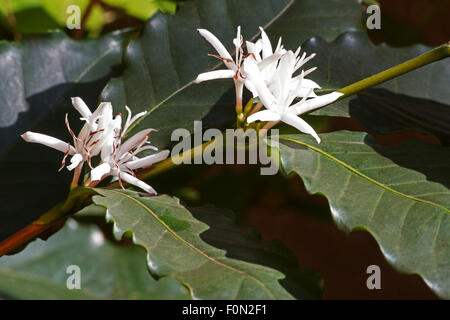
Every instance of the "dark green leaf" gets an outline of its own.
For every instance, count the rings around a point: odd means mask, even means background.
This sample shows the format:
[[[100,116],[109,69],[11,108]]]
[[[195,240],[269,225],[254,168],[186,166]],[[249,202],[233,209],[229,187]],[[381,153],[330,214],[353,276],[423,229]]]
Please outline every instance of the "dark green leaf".
[[[18,32],[23,35],[33,33],[42,33],[59,28],[59,25],[41,8],[37,7],[20,11],[15,14]]]
[[[448,145],[450,141],[450,105],[441,103],[429,99],[415,98],[408,96],[394,93],[385,89],[369,89],[363,91],[349,101],[349,112],[352,117],[359,121],[362,125],[376,133],[384,134],[402,130],[412,130],[438,137],[443,144]]]
[[[95,204],[107,207],[107,219],[114,222],[115,235],[119,239],[126,233],[131,232],[135,243],[143,246],[148,252],[148,265],[152,273],[158,276],[170,276],[189,287],[192,297],[203,299],[292,299],[294,294],[296,298],[310,298],[318,295],[317,277],[309,273],[296,269],[296,259],[284,249],[280,252],[279,247],[259,244],[248,230],[238,227],[219,210],[209,207],[193,210],[194,218],[190,212],[180,205],[178,200],[165,195],[152,197],[145,197],[131,191],[96,189],[102,195],[93,198]],[[201,220],[207,221],[211,226],[210,230]],[[284,274],[272,268],[283,270]]]
[[[383,147],[377,144],[372,137],[364,133],[341,131],[321,135],[322,141],[319,146],[313,139],[303,135],[280,135],[280,150],[282,167],[286,173],[297,173],[303,180],[309,193],[322,193],[328,198],[332,214],[339,227],[345,231],[349,231],[360,228],[366,229],[374,236],[387,260],[399,271],[419,274],[436,293],[445,298],[450,298],[450,204],[450,150],[412,139],[401,145],[393,147]]]
[[[431,48],[421,45],[399,48],[392,48],[385,45],[374,46],[370,41],[365,33],[359,32],[347,32],[334,41],[329,43],[318,37],[311,38],[302,47],[308,52],[314,52],[318,55],[312,60],[311,65],[318,66],[318,70],[312,73],[310,78],[316,81],[327,91],[336,90],[380,72],[422,54]],[[377,88],[383,88],[396,94],[416,98],[432,100],[428,103],[423,103],[423,112],[426,113],[428,104],[434,102],[446,105],[449,109],[450,93],[447,84],[450,73],[450,60],[446,59],[425,66],[377,86]],[[348,117],[353,112],[351,103],[356,97],[350,97],[312,113],[317,115],[340,116]],[[406,98],[402,103],[405,110],[408,102]],[[373,103],[382,103],[383,97]],[[410,116],[420,121],[422,117]],[[368,110],[367,111],[375,115],[376,111]]]
[[[169,278],[164,278],[158,281],[154,280],[150,275],[145,265],[145,253],[141,248],[117,246],[109,242],[97,227],[79,225],[75,220],[69,220],[68,224],[62,230],[45,242],[38,240],[31,244],[18,255],[2,257],[0,261],[0,297],[12,299],[188,299],[189,295],[186,289],[178,282]],[[69,277],[74,274],[73,271],[67,272],[67,268],[73,264],[80,268],[81,289],[68,289],[66,284]]]

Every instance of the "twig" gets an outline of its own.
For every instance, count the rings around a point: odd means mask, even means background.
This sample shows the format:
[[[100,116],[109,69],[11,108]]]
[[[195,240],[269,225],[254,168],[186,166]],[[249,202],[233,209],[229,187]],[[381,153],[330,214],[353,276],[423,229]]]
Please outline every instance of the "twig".
[[[8,23],[10,26],[14,41],[20,41],[22,37],[17,28],[17,23],[16,18],[12,10],[10,0],[3,0],[4,6],[6,12]]]
[[[73,33],[72,35],[74,39],[79,39],[83,38],[84,35],[86,30],[85,29],[87,21],[88,18],[95,4],[101,4],[101,1],[99,0],[91,0],[88,5],[82,17],[81,22],[80,29],[76,29]]]

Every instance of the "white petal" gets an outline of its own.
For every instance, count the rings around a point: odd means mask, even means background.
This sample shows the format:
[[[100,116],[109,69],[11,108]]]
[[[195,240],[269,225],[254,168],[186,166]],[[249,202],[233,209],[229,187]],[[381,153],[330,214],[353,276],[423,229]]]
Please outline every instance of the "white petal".
[[[143,158],[127,162],[125,165],[128,168],[132,170],[149,167],[150,166],[155,163],[159,162],[165,159],[169,156],[170,152],[169,150],[164,150],[160,152],[152,155],[147,156]]]
[[[300,55],[301,50],[301,46],[299,46],[295,52],[296,53],[294,53],[296,58],[298,58],[299,53]]]
[[[294,127],[302,132],[312,135],[316,140],[319,144],[320,143],[320,139],[316,132],[315,131],[309,124],[299,117],[292,113],[287,113],[285,114],[284,114],[281,120],[287,124],[288,124]]]
[[[125,127],[129,126],[131,118],[131,113],[132,115],[130,108],[126,105],[125,107],[127,111],[127,118],[125,122]]]
[[[93,113],[88,122],[89,122],[90,128],[91,131],[95,131],[105,129],[113,119],[113,115],[112,104],[109,102],[101,102],[98,107]]]
[[[234,74],[236,73],[232,70],[226,69],[228,70],[218,70],[199,74],[197,77],[194,81],[194,83],[200,83],[204,81],[212,80],[216,79],[233,78]]]
[[[281,94],[279,98],[282,100],[278,102],[284,104],[291,104],[286,101],[288,99],[290,87],[289,88],[292,77],[294,71],[295,59],[294,53],[292,51],[288,51],[286,54],[281,57],[278,68],[277,73],[279,77],[280,83]]]
[[[218,39],[217,37],[212,34],[212,33],[205,29],[198,29],[199,33],[215,48],[219,55],[220,57],[228,59],[233,60],[231,56],[227,50],[223,45]]]
[[[307,96],[308,94],[308,97],[313,98],[317,97],[317,94],[313,93],[315,92],[310,90],[313,88],[301,87],[300,89],[295,92],[296,93],[296,97],[302,98]]]
[[[69,153],[67,154],[74,155],[76,152],[75,148],[66,142],[60,140],[56,138],[43,134],[27,131],[27,132],[21,135],[21,136],[26,142],[42,144],[62,152],[66,153],[69,148]]]
[[[92,155],[96,154],[98,152],[98,148],[101,147],[101,151],[100,151],[102,162],[109,162],[114,155],[113,153],[114,149],[114,144],[115,146],[117,140],[117,136],[120,130],[121,126],[121,116],[120,114],[115,117],[113,121],[109,123],[108,127],[105,130],[104,134],[99,142],[95,145],[93,147],[90,151]]]
[[[290,95],[291,100],[290,100],[288,105],[290,106],[295,98],[301,95],[302,97],[301,101],[296,104],[300,106],[301,105],[305,102],[308,97],[312,96],[313,92],[313,89],[311,88],[301,88],[302,79],[301,81],[301,79],[303,75],[303,70],[301,76],[301,77],[298,83],[298,85],[291,96]],[[295,108],[290,107],[290,110],[295,110]],[[307,92],[302,92],[302,91],[306,91]]]
[[[147,111],[141,112],[132,117],[131,118],[132,113],[129,107],[127,106],[125,106],[126,109],[128,114],[127,117],[127,119],[123,128],[122,133],[125,134],[128,130],[131,125],[140,118],[146,115],[147,113]]]
[[[262,27],[260,27],[261,33],[262,47],[263,55],[263,59],[267,58],[268,57],[273,54],[273,52],[271,44],[269,39],[267,35]]]
[[[146,115],[147,113],[147,111],[142,111],[144,112],[141,112],[132,117],[130,121],[129,126],[131,125],[140,118]]]
[[[283,49],[283,45],[281,44],[282,40],[282,37],[279,38],[274,54],[275,53],[285,54],[287,50]]]
[[[299,115],[321,107],[329,104],[335,101],[341,96],[344,94],[336,91],[334,92],[311,99],[308,100],[303,103],[298,103],[292,106],[295,110],[295,114]]]
[[[322,87],[312,80],[308,79],[303,79],[302,82],[302,87],[317,89],[319,89]]]
[[[314,67],[309,69],[305,71],[304,70],[304,75],[305,77],[309,75],[310,73],[314,72],[317,68],[318,67]]]
[[[300,68],[310,60],[314,58],[317,55],[314,53],[312,54],[306,58],[305,57],[306,53],[304,53],[302,57],[298,62],[295,67],[295,70],[298,70]]]
[[[233,39],[233,43],[238,50],[242,45],[241,27],[242,26],[238,26],[237,29],[237,34],[235,39]]]
[[[136,186],[142,189],[147,192],[147,193],[156,195],[157,193],[153,188],[144,182],[133,176],[129,174],[124,172],[120,172],[120,179],[128,183]]]
[[[277,121],[281,120],[281,118],[279,114],[270,110],[264,110],[255,113],[247,118],[247,122],[249,123],[253,122],[257,120],[262,121]]]
[[[88,107],[83,100],[79,97],[71,97],[72,103],[76,110],[81,114],[82,118],[87,119],[89,119],[92,114],[92,113]]]
[[[98,181],[102,179],[102,177],[110,173],[111,169],[110,165],[107,163],[103,163],[91,170],[91,176],[90,176],[92,181]]]
[[[260,38],[256,43],[254,43],[247,41],[246,44],[247,49],[248,53],[252,53],[255,56],[256,60],[257,61],[261,61],[260,53],[262,49],[262,46]]]
[[[261,101],[267,109],[276,109],[276,100],[270,91],[265,83],[264,79],[258,67],[256,62],[252,59],[246,59],[244,62],[244,70],[247,75],[249,81],[251,81],[253,86],[256,90]]]
[[[125,153],[133,149],[139,145],[144,140],[145,140],[148,135],[153,131],[155,130],[151,129],[145,129],[141,131],[140,131],[131,137],[126,140],[120,147],[118,151],[118,156],[119,158]]]
[[[121,121],[121,115],[116,116],[116,118],[112,119],[112,107],[111,103],[107,102],[105,103],[101,103],[98,109],[94,113],[92,117],[92,122],[91,131],[89,133],[96,131],[97,133],[90,137],[89,142],[90,143],[97,141],[94,145],[88,147],[91,157],[98,155],[103,148],[107,148],[104,144],[109,143],[110,152],[112,152],[112,145],[115,139],[116,134],[115,131],[120,131]],[[98,119],[98,124],[94,124],[96,119]]]
[[[252,93],[253,98],[256,98],[258,95],[258,93],[255,87],[251,81],[245,81],[244,83],[246,88]]]
[[[260,70],[262,70],[272,65],[275,65],[280,58],[281,58],[282,54],[278,53],[271,55],[268,57],[257,63]]]
[[[70,159],[71,165],[67,166],[67,169],[70,171],[77,167],[83,160],[83,156],[81,154],[77,153]]]
[[[103,102],[99,104],[98,108],[94,111],[93,115],[94,117],[101,116],[101,120],[106,121],[111,121],[113,117],[113,111],[112,104],[109,102]]]

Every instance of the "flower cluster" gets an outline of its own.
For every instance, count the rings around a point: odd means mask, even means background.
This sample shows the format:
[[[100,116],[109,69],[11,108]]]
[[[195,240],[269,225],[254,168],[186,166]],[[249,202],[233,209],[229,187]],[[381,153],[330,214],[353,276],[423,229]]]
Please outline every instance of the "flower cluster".
[[[81,120],[86,122],[77,136],[70,127],[67,115],[65,121],[68,130],[73,139],[73,145],[47,135],[28,131],[21,136],[25,141],[33,143],[40,143],[65,153],[60,171],[66,166],[66,158],[71,155],[70,164],[66,169],[75,171],[73,185],[77,185],[82,168],[86,161],[91,169],[90,176],[86,183],[89,186],[94,186],[108,176],[116,176],[122,188],[122,181],[136,186],[151,194],[156,194],[155,190],[150,186],[136,177],[134,171],[147,167],[168,157],[170,151],[166,150],[143,157],[138,157],[138,154],[145,150],[158,150],[155,146],[150,145],[149,138],[153,129],[145,129],[125,140],[127,132],[131,125],[146,114],[146,111],[131,117],[131,111],[127,106],[128,116],[122,128],[122,114],[113,117],[112,103],[106,102],[101,103],[93,113],[80,97],[76,97],[71,99],[73,106],[81,115]],[[100,155],[100,160],[97,166],[92,167],[92,158]]]
[[[226,70],[217,70],[199,74],[194,82],[199,83],[207,80],[229,78],[233,78],[236,91],[236,110],[239,116],[242,112],[242,98],[244,85],[251,92],[254,98],[258,97],[259,101],[250,113],[247,119],[248,124],[257,121],[267,121],[266,129],[281,121],[296,128],[300,131],[312,135],[320,144],[320,139],[312,127],[298,116],[331,103],[343,95],[340,91],[318,96],[314,93],[314,89],[322,88],[315,82],[306,77],[317,68],[303,70],[302,67],[316,55],[314,54],[307,56],[305,52],[300,56],[301,50],[300,46],[295,52],[283,48],[280,38],[274,51],[268,36],[261,27],[261,38],[254,43],[246,41],[247,54],[244,54],[243,45],[243,40],[240,27],[238,27],[236,37],[233,41],[235,49],[235,61],[222,43],[210,32],[204,29],[199,29],[200,34],[214,47],[219,55],[210,55],[221,59],[227,68]],[[263,105],[267,110],[258,111]],[[301,99],[294,104],[296,98]]]

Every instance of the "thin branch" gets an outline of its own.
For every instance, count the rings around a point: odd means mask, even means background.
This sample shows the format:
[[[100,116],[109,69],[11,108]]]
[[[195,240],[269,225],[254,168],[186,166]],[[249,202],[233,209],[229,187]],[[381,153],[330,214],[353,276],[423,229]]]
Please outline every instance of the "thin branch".
[[[101,0],[91,0],[88,5],[82,17],[81,22],[80,29],[76,29],[73,33],[72,35],[74,39],[82,39],[86,31],[86,24],[89,16],[95,4],[101,4]]]
[[[7,20],[12,32],[14,41],[20,41],[22,37],[20,33],[17,28],[17,23],[16,18],[12,9],[11,6],[10,0],[3,0],[4,7],[6,12]]]
[[[337,100],[341,100],[360,91],[377,85],[416,69],[431,63],[441,60],[450,56],[450,41],[449,43],[442,45],[423,54],[417,57],[400,64],[389,69],[374,75],[350,85],[338,90],[338,92],[345,93]]]

